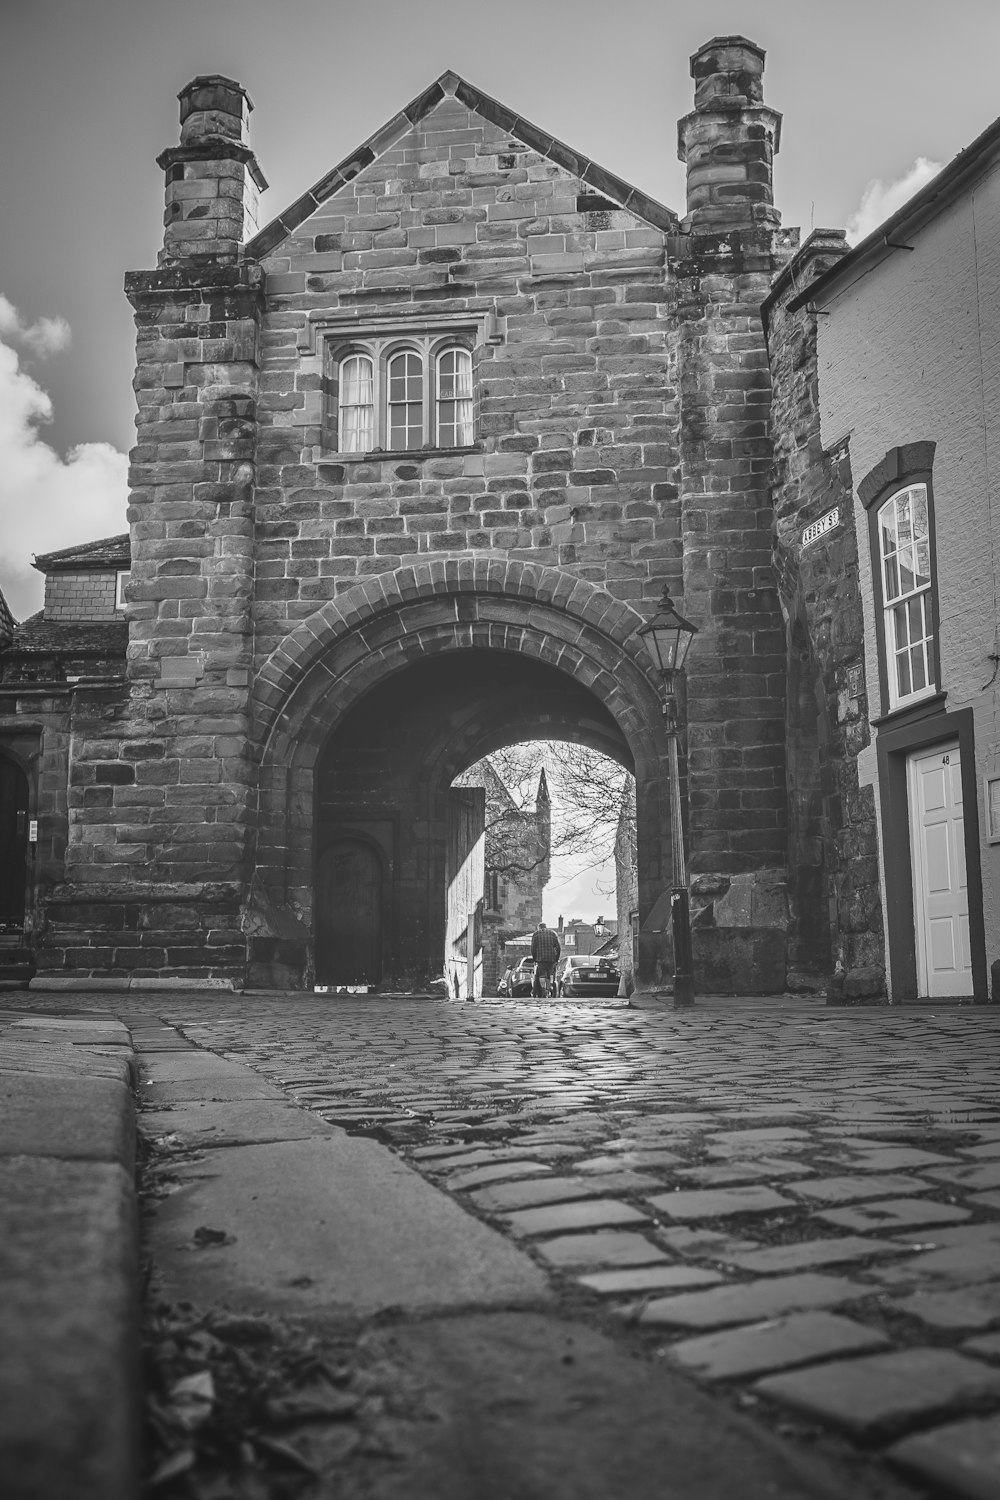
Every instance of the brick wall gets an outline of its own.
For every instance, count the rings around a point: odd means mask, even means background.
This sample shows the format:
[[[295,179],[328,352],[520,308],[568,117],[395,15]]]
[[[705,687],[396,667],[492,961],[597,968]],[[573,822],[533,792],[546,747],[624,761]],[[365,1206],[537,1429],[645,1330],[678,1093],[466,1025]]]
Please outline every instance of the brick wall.
[[[851,428],[851,465],[858,483],[897,445],[925,441],[936,443],[933,470],[942,681],[949,713],[967,706],[975,716],[976,786],[981,791],[986,777],[1000,774],[1000,698],[989,653],[997,651],[997,558],[1000,554],[1000,495],[997,491],[1000,440],[990,416],[1000,396],[996,352],[1000,338],[1000,177],[994,167],[907,240],[915,249],[891,255],[832,299],[818,331],[822,433],[827,441]],[[1000,956],[1000,846],[988,844],[982,794],[975,811],[979,822],[987,964]],[[866,670],[873,716],[889,707],[880,703],[871,564],[867,540],[860,547],[859,565],[867,647]],[[874,745],[859,757],[861,785],[875,789],[878,774]],[[855,519],[860,535],[867,539],[867,514],[855,501]]]
[[[86,570],[74,572],[54,572],[46,575],[44,612],[46,620],[74,622],[120,619],[122,614],[116,609],[117,572]]]

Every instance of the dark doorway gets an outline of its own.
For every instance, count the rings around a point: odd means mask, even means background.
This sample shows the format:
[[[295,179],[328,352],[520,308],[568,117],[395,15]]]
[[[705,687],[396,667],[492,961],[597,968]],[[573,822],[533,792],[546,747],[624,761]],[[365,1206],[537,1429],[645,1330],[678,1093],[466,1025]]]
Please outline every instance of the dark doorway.
[[[381,981],[383,969],[383,874],[381,857],[371,845],[361,840],[346,838],[331,843],[318,857],[316,885],[316,979],[319,984],[355,985],[376,984]]]
[[[22,934],[25,916],[27,879],[29,789],[26,774],[13,762],[0,758],[0,934]]]

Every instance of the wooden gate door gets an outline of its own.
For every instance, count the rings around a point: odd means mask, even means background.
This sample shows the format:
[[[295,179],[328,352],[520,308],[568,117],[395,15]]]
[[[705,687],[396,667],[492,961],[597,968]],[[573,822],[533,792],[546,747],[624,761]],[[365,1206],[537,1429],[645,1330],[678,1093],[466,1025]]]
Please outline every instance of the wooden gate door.
[[[346,838],[333,843],[319,856],[316,887],[316,979],[321,984],[359,985],[380,983],[383,970],[383,880],[382,863],[376,850],[362,840]]]
[[[23,771],[13,762],[0,758],[0,934],[20,934],[23,930],[26,903],[27,875],[29,791],[27,778]]]

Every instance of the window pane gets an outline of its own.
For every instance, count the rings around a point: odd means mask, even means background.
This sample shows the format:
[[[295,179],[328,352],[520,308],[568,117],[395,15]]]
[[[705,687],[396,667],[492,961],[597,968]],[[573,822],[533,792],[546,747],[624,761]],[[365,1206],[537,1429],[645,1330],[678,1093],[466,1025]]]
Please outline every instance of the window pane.
[[[388,422],[388,445],[390,449],[414,449],[423,445],[423,369],[420,356],[412,351],[405,351],[393,356],[389,363]]]
[[[886,558],[884,565],[885,577],[885,597],[888,602],[898,597],[901,592],[899,582],[898,565],[895,557]]]
[[[470,352],[460,347],[442,352],[437,361],[437,412],[436,419],[437,441],[440,446],[468,446],[473,442],[472,423],[472,364]]]
[[[926,487],[922,485],[914,488],[911,493],[914,534],[917,538],[926,539],[928,535],[927,494]]]
[[[898,697],[902,698],[909,695],[912,691],[910,674],[909,653],[905,651],[898,654],[896,658],[897,668],[897,691]]]
[[[351,355],[341,362],[339,374],[339,447],[342,452],[366,452],[372,449],[374,442],[374,406],[373,402],[374,376],[372,359],[364,355]]]
[[[911,659],[912,690],[916,692],[927,686],[926,659],[922,642],[912,648],[910,655]]]
[[[916,565],[917,585],[921,587],[930,583],[929,541],[925,538],[916,543]]]

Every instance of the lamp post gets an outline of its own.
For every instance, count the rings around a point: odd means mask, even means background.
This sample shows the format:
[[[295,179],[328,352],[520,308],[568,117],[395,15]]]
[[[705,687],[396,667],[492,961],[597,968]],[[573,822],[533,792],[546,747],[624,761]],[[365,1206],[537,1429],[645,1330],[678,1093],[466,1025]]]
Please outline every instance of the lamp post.
[[[657,614],[637,632],[642,638],[652,661],[664,682],[663,714],[668,739],[671,800],[671,827],[672,873],[670,906],[674,964],[674,1007],[684,1007],[694,1004],[694,989],[689,899],[682,818],[678,751],[680,730],[677,697],[677,680],[697,628],[678,614],[666,587]]]

